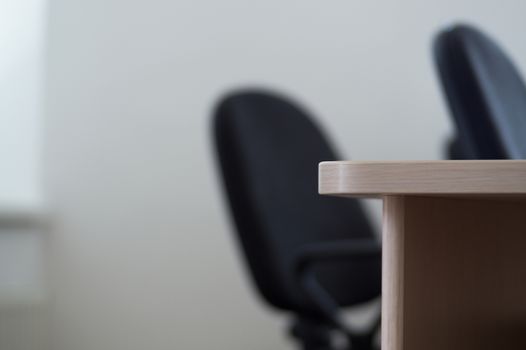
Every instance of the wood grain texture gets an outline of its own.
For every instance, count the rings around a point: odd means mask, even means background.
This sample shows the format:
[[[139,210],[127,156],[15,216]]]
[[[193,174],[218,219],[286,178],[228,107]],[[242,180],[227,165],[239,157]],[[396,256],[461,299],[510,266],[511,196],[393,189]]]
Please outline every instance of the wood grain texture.
[[[394,197],[385,197],[383,205],[383,227],[382,272],[382,318],[381,349],[399,350],[403,349],[403,325],[404,265],[404,198],[400,196]]]
[[[526,161],[408,161],[404,162],[325,162],[320,164],[319,190],[321,194],[345,196],[371,196],[384,198],[382,297],[382,350],[444,350],[526,349]]]
[[[384,277],[383,298],[384,314],[382,350],[437,350],[526,349],[526,201],[517,202],[409,196],[411,197],[386,198],[386,213],[384,237]]]
[[[490,160],[486,161],[409,161],[373,162],[351,161],[321,162],[319,166],[319,194],[326,194],[348,196],[369,196],[376,197],[384,195],[437,195],[441,196],[454,195],[471,195],[475,196],[494,195],[504,196],[508,195],[515,196],[526,195],[526,160]]]

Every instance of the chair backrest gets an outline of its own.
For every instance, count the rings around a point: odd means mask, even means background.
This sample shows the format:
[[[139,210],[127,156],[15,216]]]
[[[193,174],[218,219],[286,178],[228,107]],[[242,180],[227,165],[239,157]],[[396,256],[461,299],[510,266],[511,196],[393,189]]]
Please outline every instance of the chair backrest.
[[[262,296],[273,306],[282,309],[298,311],[311,309],[309,305],[297,287],[291,260],[298,248],[311,243],[359,238],[373,238],[373,231],[360,205],[356,200],[318,196],[317,188],[318,162],[337,159],[335,153],[320,130],[303,110],[281,97],[262,91],[247,91],[232,94],[222,100],[215,111],[214,122],[214,133],[219,162],[228,198],[240,241],[253,278]],[[322,267],[318,276],[324,286],[343,304],[349,305],[371,299],[379,295],[379,276],[371,272],[378,270],[378,266],[365,266],[357,270],[343,264]]]
[[[456,25],[440,32],[434,40],[434,55],[439,74],[448,103],[457,128],[459,146],[463,154],[462,158],[473,159],[520,159],[526,157],[526,87],[519,72],[510,59],[494,40],[473,27],[465,25]]]

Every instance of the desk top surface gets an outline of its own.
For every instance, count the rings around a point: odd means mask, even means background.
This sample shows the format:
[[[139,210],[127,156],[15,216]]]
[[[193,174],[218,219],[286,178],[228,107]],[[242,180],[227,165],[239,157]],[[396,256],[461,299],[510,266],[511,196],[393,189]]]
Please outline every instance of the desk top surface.
[[[516,196],[526,198],[526,160],[470,160],[468,161],[340,161],[322,162],[319,166],[319,193],[326,195],[376,197],[390,195],[425,195],[468,196]]]

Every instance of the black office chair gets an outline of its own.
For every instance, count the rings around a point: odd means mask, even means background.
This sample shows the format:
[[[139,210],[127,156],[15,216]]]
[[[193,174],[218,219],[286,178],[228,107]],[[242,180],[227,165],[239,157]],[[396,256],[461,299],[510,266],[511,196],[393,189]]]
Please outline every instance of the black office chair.
[[[380,319],[366,332],[351,331],[341,318],[341,307],[357,305],[379,297],[381,288],[381,250],[362,207],[356,200],[318,196],[318,162],[338,159],[335,152],[319,129],[303,110],[281,97],[263,91],[246,91],[232,94],[224,99],[217,107],[214,118],[214,131],[217,153],[227,195],[240,242],[253,279],[261,296],[273,307],[294,314],[294,321],[291,331],[307,350],[333,349],[334,331],[346,336],[348,348],[355,350],[370,350],[373,346],[373,337]]]
[[[439,75],[457,130],[457,137],[449,145],[449,156],[454,159],[521,159],[526,157],[526,87],[519,72],[510,59],[494,40],[473,27],[461,24],[445,29],[436,36],[434,43],[434,55]]]

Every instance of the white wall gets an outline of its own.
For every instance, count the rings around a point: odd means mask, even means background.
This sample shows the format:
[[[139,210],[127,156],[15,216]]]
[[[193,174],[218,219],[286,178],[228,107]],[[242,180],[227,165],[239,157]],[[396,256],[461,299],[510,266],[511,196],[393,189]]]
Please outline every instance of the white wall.
[[[526,65],[526,43],[522,37],[526,4],[522,1],[439,0],[433,1],[255,1],[233,0],[213,1],[51,0],[48,55],[46,156],[48,193],[58,223],[51,240],[54,280],[54,346],[55,350],[271,349],[289,349],[280,327],[285,321],[260,307],[244,279],[218,192],[209,139],[209,120],[212,103],[228,88],[255,84],[276,88],[299,97],[320,116],[343,150],[356,159],[438,159],[449,126],[430,60],[430,37],[441,25],[456,19],[466,19],[485,27],[509,47],[519,63]]]

